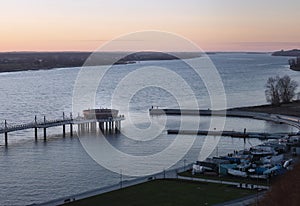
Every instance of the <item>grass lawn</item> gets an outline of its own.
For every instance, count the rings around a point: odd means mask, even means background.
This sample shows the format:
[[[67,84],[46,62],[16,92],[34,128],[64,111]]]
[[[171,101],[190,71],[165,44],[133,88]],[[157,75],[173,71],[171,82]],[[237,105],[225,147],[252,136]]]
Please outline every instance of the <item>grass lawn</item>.
[[[228,181],[242,183],[252,184],[259,185],[269,186],[270,184],[267,180],[259,179],[251,179],[239,177],[227,176],[217,177],[219,176],[211,176],[202,174],[198,174],[192,175],[191,170],[184,172],[178,174],[178,175],[188,177],[199,178],[208,179],[217,180]],[[272,182],[271,180],[270,182]]]
[[[240,189],[231,186],[209,183],[204,183],[180,180],[155,180],[153,181],[137,185],[92,197],[67,204],[65,205],[79,206],[87,205],[91,206],[95,205],[124,206],[150,206],[154,205],[158,206],[191,205],[210,205],[227,201],[239,198],[256,193],[255,191]]]

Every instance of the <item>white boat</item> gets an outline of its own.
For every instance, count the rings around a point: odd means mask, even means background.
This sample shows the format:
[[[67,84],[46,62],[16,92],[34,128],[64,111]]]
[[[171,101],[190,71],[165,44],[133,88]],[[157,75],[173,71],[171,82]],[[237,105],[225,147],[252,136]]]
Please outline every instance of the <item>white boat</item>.
[[[243,177],[247,177],[248,176],[246,172],[244,172],[237,170],[232,169],[228,169],[228,174],[235,176]]]
[[[275,171],[280,169],[282,167],[278,166],[275,166],[263,172],[264,175],[266,175],[270,174]]]
[[[293,160],[294,159],[290,159],[286,161],[285,161],[283,165],[284,168],[286,168],[292,164]]]
[[[259,145],[260,146],[251,147],[250,150],[251,154],[254,155],[266,156],[269,155],[276,155],[277,153],[272,147]]]
[[[197,165],[199,164],[193,164],[192,169],[192,174],[201,173],[202,173],[206,171],[212,171],[212,169],[208,167]]]
[[[251,178],[256,179],[266,179],[269,177],[266,175],[259,175],[253,174],[248,176]]]
[[[241,171],[246,171],[249,167],[250,169],[251,163],[250,162],[248,163],[244,163],[237,165],[237,168]]]
[[[274,156],[270,156],[262,157],[261,160],[263,164],[273,164],[273,165],[281,163],[284,157],[282,153],[281,155]]]

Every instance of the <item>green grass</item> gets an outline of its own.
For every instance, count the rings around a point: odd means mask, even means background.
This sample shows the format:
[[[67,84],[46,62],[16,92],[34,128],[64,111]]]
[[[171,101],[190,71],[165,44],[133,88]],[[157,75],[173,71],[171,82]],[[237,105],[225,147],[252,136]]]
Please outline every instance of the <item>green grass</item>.
[[[259,185],[269,186],[270,184],[267,180],[259,179],[252,179],[239,177],[227,176],[221,176],[223,177],[207,175],[202,174],[198,174],[192,175],[191,170],[190,170],[178,174],[178,175],[188,177],[199,178],[208,179],[217,180],[228,181],[242,183],[252,184]]]
[[[255,191],[240,189],[231,186],[218,184],[197,182],[180,180],[155,180],[150,182],[149,182],[114,191],[67,204],[73,206],[89,205],[90,206],[96,205],[111,206],[120,206],[118,205],[127,206],[149,206],[156,205],[154,206],[194,205],[210,205],[227,201],[243,197],[248,195],[255,194]]]

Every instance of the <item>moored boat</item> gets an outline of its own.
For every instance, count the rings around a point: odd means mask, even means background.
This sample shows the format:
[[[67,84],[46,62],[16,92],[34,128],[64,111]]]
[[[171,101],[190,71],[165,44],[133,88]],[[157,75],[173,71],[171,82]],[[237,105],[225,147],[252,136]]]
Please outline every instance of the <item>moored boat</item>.
[[[252,174],[248,176],[251,178],[256,179],[266,179],[269,177],[266,175],[260,175],[256,174]]]
[[[248,176],[246,172],[239,171],[239,170],[232,169],[228,169],[227,173],[228,171],[228,174],[235,176],[242,177],[247,177]]]

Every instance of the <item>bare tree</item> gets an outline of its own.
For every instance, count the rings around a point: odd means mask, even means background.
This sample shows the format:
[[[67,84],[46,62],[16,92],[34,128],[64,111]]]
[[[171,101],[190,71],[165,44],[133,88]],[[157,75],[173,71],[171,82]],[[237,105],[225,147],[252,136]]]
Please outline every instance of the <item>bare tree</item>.
[[[279,84],[278,84],[280,77],[278,76],[274,77],[272,77],[268,78],[267,82],[265,86],[266,88],[265,93],[267,102],[269,102],[273,105],[279,105],[280,103],[279,87],[278,89]]]
[[[286,103],[291,102],[291,101],[294,97],[296,93],[295,92],[298,86],[298,83],[296,81],[292,80],[291,79],[288,75],[286,75],[281,78],[280,79],[278,83],[279,85],[279,92],[281,100],[282,103]]]
[[[280,103],[286,103],[291,102],[294,97],[296,94],[296,90],[298,86],[297,82],[293,80],[287,75],[281,77],[278,76],[269,78],[265,86],[266,88],[265,92],[266,98],[267,101],[274,105],[280,105]]]

